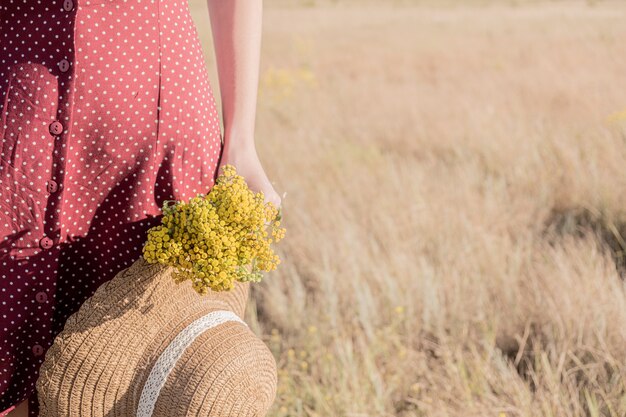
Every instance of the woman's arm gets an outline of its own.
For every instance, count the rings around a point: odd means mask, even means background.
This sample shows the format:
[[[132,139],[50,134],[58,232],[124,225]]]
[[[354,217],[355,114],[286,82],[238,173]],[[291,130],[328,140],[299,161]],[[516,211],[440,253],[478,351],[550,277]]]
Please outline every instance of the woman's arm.
[[[254,141],[254,137],[260,58],[262,19],[262,0],[207,0],[213,38],[218,73],[224,130],[224,146],[218,170],[225,164],[229,163],[235,166],[239,174],[243,176],[252,190],[264,192],[266,201],[273,201],[278,207],[282,202],[266,175],[258,158]]]
[[[262,15],[262,0],[207,0],[210,18],[219,79],[224,128],[225,144],[250,145],[252,139],[254,135],[254,130],[259,73]]]

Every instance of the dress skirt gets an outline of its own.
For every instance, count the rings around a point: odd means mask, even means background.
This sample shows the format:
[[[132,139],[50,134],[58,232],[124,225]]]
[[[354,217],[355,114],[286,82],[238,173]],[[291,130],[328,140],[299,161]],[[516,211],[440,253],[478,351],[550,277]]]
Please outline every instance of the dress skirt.
[[[69,316],[105,282],[139,258],[149,228],[160,223],[163,200],[184,200],[212,189],[222,149],[220,121],[196,27],[186,0],[0,0],[0,187],[0,414],[28,398],[31,416],[37,416],[38,406],[35,384],[44,355]]]

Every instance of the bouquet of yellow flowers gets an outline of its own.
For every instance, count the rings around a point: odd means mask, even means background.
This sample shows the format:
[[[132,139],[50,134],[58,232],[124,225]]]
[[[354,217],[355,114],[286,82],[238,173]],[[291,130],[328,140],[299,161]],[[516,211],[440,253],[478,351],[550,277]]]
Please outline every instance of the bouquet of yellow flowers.
[[[203,296],[210,290],[221,291],[233,289],[235,280],[243,282],[259,282],[262,278],[262,271],[275,270],[281,259],[271,249],[271,243],[280,241],[285,236],[285,229],[281,227],[282,207],[278,208],[271,202],[265,203],[263,192],[255,193],[249,189],[243,177],[237,174],[234,166],[226,165],[208,194],[199,194],[188,202],[167,200],[163,203],[161,224],[148,230],[148,237],[143,247],[143,256],[148,263],[160,263],[176,267],[172,275],[176,283],[191,279],[193,289]]]

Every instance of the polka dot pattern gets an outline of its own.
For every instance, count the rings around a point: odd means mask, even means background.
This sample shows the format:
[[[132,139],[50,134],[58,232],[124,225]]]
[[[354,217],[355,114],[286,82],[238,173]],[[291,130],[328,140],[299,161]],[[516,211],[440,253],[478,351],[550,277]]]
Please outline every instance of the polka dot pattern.
[[[210,190],[214,183],[222,147],[218,114],[198,34],[185,0],[10,0],[0,2],[0,193],[0,359],[0,410],[6,410],[28,398],[30,417],[39,414],[35,384],[44,355],[65,322],[98,287],[138,259],[149,228],[159,223],[163,200],[184,200]]]

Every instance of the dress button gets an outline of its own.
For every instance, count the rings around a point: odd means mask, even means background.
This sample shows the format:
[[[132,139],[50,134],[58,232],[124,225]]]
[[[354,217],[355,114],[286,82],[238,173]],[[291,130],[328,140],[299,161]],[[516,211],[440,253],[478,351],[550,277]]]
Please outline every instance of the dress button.
[[[47,293],[43,291],[36,293],[36,301],[40,303],[43,303],[47,301]]]
[[[50,123],[49,128],[50,133],[54,134],[55,135],[60,135],[63,131],[63,125],[58,121],[52,121],[54,122]]]
[[[39,356],[43,354],[43,348],[41,345],[37,344],[34,344],[32,348],[33,353],[37,356]]]
[[[56,181],[52,180],[48,180],[46,184],[46,188],[49,193],[53,193],[57,191],[58,187],[58,185]]]
[[[65,72],[69,70],[70,64],[68,60],[66,59],[61,59],[63,60],[59,61],[58,65],[61,72]]]
[[[64,10],[69,11],[71,11],[73,8],[73,1],[71,0],[66,0],[63,2],[63,6]]]
[[[40,246],[45,249],[48,249],[52,247],[53,245],[53,241],[49,237],[45,236],[40,240]]]

